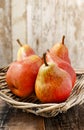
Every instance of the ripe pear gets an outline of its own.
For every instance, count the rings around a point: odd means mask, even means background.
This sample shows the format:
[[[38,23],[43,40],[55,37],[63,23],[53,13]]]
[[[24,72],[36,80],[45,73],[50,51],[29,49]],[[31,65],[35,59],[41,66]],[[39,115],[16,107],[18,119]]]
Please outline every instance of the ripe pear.
[[[53,62],[47,62],[46,64],[46,60],[45,60],[43,65],[40,68],[36,79],[35,86],[35,92],[37,97],[41,102],[46,103],[59,103],[65,101],[69,96],[72,90],[72,84],[70,75],[65,71],[60,68]]]
[[[23,98],[28,96],[32,93],[34,92],[34,88],[36,77],[38,73],[38,71],[43,62],[42,61],[40,57],[36,55],[32,55],[28,57],[27,56],[24,60],[18,61],[16,61],[12,63],[11,64],[6,74],[6,81],[8,85],[8,87],[12,92],[14,94],[18,96],[18,97],[22,97]]]
[[[60,43],[55,44],[50,50],[51,55],[57,56],[56,55],[62,59],[63,60],[69,63],[70,65],[71,62],[69,56],[69,54],[68,49],[64,43],[65,36],[62,37],[62,42]]]
[[[35,53],[33,49],[27,44],[22,44],[18,38],[17,41],[20,46],[20,47],[17,53],[17,59],[18,61],[22,60],[26,57],[32,55],[36,54]]]
[[[71,78],[72,83],[72,87],[74,87],[76,79],[76,75],[75,71],[71,65],[72,64],[70,64],[67,62],[63,60],[57,56],[51,55],[52,54],[48,51],[46,56],[46,60],[49,62],[50,61],[54,62],[57,66],[69,73],[69,74]]]

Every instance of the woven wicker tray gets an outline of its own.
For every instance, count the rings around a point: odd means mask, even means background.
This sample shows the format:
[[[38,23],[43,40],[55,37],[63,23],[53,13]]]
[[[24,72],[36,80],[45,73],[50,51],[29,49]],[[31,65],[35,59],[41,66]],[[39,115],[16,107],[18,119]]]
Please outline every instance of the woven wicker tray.
[[[9,66],[5,67],[0,69],[0,98],[6,102],[7,103],[11,105],[12,105],[12,107],[18,108],[23,110],[27,112],[34,113],[36,115],[38,115],[46,117],[53,117],[57,115],[59,113],[65,112],[72,107],[76,105],[80,105],[81,104],[84,102],[84,70],[76,70],[77,78],[74,88],[70,96],[65,102],[57,104],[58,103],[47,103],[43,104],[36,98],[35,94],[33,94],[29,97],[24,99],[19,98],[16,96],[8,89],[7,84],[5,80],[5,76]]]

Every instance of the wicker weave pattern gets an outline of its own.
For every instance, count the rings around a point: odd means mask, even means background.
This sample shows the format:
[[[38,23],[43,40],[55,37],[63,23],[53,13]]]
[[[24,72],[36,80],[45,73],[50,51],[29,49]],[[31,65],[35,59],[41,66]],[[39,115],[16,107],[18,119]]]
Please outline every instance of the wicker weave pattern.
[[[16,108],[22,109],[23,110],[27,112],[34,113],[36,115],[44,116],[45,117],[53,117],[57,115],[59,113],[65,112],[72,107],[76,105],[79,105],[83,103],[84,101],[84,71],[80,70],[81,71],[76,71],[77,77],[77,79],[73,90],[70,96],[65,102],[57,104],[58,103],[51,103],[43,104],[36,98],[35,94],[33,94],[29,97],[24,99],[19,98],[16,96],[8,89],[7,84],[5,80],[5,77],[8,67],[8,66],[0,69],[0,98],[9,104]]]

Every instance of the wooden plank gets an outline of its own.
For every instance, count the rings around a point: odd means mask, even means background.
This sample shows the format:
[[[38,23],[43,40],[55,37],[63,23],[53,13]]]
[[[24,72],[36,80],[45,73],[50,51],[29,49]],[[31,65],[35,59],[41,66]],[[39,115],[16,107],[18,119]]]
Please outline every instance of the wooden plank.
[[[66,15],[67,13],[66,19],[67,23],[66,21],[66,42],[69,49],[71,61],[74,68],[84,68],[84,61],[83,63],[84,59],[83,51],[84,49],[84,21],[83,23],[84,15],[84,2],[83,0],[79,1],[81,0],[70,0],[72,1],[68,1],[66,4],[66,13],[67,11]]]
[[[16,41],[18,39],[20,39],[22,43],[27,43],[27,28],[26,30],[27,26],[27,22],[26,17],[27,19],[26,12],[27,1],[25,0],[26,1],[20,0],[20,2],[16,0],[12,0],[11,3],[11,21],[12,27],[11,25],[12,31],[12,37],[13,51],[13,60],[16,60],[17,53],[19,46]]]
[[[33,48],[36,53],[37,54],[41,55],[42,53],[41,54],[42,50],[41,46],[42,44],[41,38],[42,36],[42,23],[41,25],[42,19],[42,1],[40,0],[32,1],[34,0],[28,0],[27,7],[27,34],[28,44]]]
[[[44,123],[43,118],[42,118],[38,116],[36,116],[32,114],[25,113],[19,110],[15,111],[11,110],[13,111],[7,116],[9,116],[9,120],[6,124],[7,127],[8,125],[10,129],[17,130],[28,130],[26,129],[31,130],[44,130]]]
[[[27,9],[27,34],[28,42],[36,52],[38,54],[42,56],[43,53],[48,49],[56,42],[61,41],[61,39],[62,35],[66,33],[66,14],[65,10],[66,6],[66,0],[63,1],[65,2],[61,2],[61,0],[60,1],[56,0],[50,1],[52,0],[44,0],[46,1],[39,0],[35,1],[31,0],[28,0]]]
[[[29,8],[27,16],[29,22],[27,23],[28,25],[27,31],[28,33],[28,41],[29,43],[37,53],[37,54],[41,55],[55,43],[60,42],[62,37],[62,35],[64,35],[66,36],[65,41],[67,47],[68,47],[70,59],[71,59],[72,66],[77,69],[77,68],[82,69],[80,68],[84,68],[83,65],[84,57],[83,53],[84,47],[84,34],[83,36],[84,28],[84,23],[82,19],[84,19],[84,1],[76,0],[73,1],[73,0],[67,2],[67,0],[63,0],[63,2],[60,1],[62,0],[52,0],[54,1],[48,0],[43,1],[41,0],[34,1],[32,0],[28,0],[28,5],[27,7]],[[80,58],[81,56],[82,61],[81,63]],[[39,42],[35,42],[37,41],[37,38]]]
[[[53,118],[50,118],[46,119],[45,117],[45,129],[48,130],[56,130],[54,129],[59,130],[83,130],[84,128],[84,104],[80,106],[76,106],[72,108],[65,113],[62,113]]]
[[[0,101],[0,105],[1,103],[0,108],[0,129],[4,129],[3,128],[6,130],[45,130],[44,123],[44,119],[42,117],[33,115],[33,114],[28,113],[24,112],[22,112],[22,110],[17,109],[9,107],[9,105],[5,104],[1,99]]]
[[[0,67],[4,66],[8,64],[12,61],[12,47],[11,32],[11,18],[10,20],[11,15],[10,0],[0,0]]]
[[[56,12],[56,4],[57,0],[52,0],[54,1],[48,0],[44,0],[46,1],[42,1],[42,19],[41,17],[42,25],[42,34],[41,41],[42,43],[40,48],[42,51],[42,53],[46,51],[47,49],[51,49],[49,48],[53,46],[52,45],[56,42],[56,16],[55,18]]]
[[[9,130],[8,127],[4,126],[4,125],[6,122],[8,118],[8,116],[7,116],[9,112],[9,107],[6,103],[5,105],[5,102],[0,99],[0,130],[4,130],[2,129],[7,130]]]

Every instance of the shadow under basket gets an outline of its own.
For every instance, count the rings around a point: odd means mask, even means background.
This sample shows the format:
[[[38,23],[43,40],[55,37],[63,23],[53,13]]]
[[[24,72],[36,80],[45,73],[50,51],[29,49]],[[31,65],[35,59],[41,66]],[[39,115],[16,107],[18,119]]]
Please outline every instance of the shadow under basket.
[[[18,97],[12,93],[9,89],[5,80],[5,76],[7,71],[9,67],[9,66],[5,67],[4,67],[0,69],[0,98],[13,107],[24,110],[25,112],[29,112],[35,114],[35,115],[39,115],[45,117],[53,117],[57,115],[59,113],[65,112],[72,107],[76,105],[81,105],[84,101],[84,70],[74,70],[76,71],[77,79],[74,87],[71,94],[67,100],[65,102],[61,103],[46,103],[44,104],[40,102],[37,98],[34,93],[30,96],[26,98],[23,99]]]

